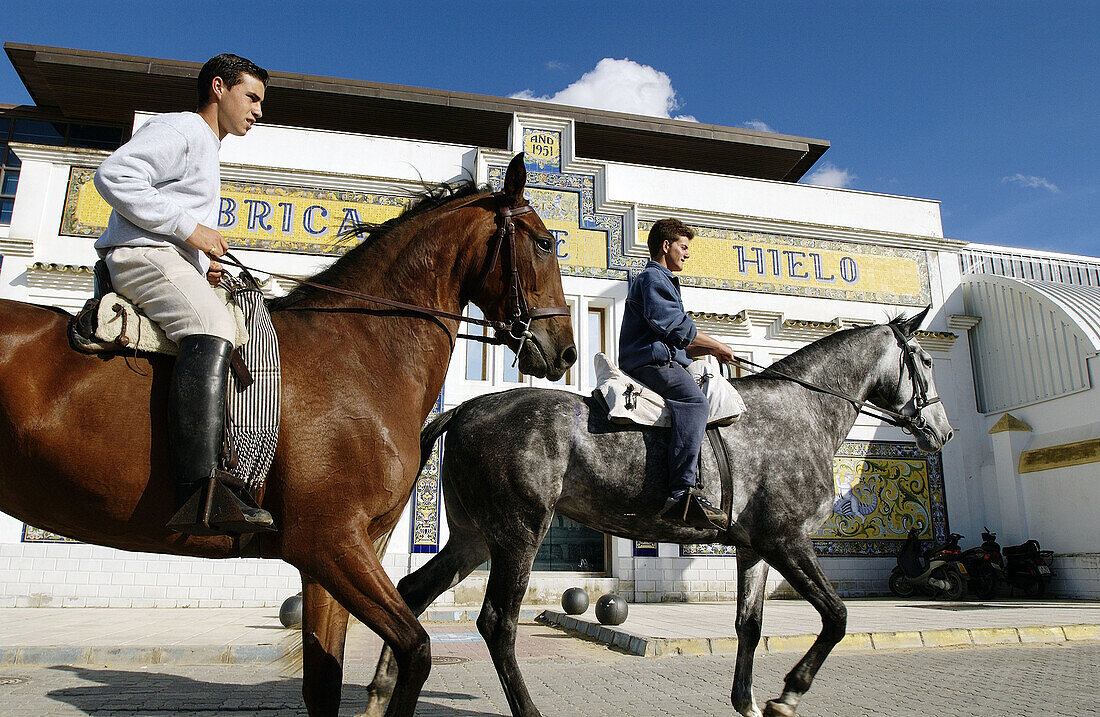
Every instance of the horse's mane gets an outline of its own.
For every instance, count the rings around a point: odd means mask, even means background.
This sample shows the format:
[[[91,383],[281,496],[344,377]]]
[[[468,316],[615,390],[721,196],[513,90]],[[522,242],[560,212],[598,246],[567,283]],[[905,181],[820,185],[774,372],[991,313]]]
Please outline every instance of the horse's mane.
[[[380,239],[400,229],[419,217],[452,202],[492,191],[487,185],[480,185],[470,179],[425,186],[424,190],[413,198],[409,206],[399,215],[383,223],[357,222],[340,234],[340,239],[347,243],[359,236],[362,240],[338,259],[333,264],[307,279],[312,282],[324,285],[332,285],[337,277],[341,276],[348,267],[357,263],[358,258]],[[273,299],[268,303],[271,310],[285,309],[317,295],[322,290],[300,284],[283,297]]]

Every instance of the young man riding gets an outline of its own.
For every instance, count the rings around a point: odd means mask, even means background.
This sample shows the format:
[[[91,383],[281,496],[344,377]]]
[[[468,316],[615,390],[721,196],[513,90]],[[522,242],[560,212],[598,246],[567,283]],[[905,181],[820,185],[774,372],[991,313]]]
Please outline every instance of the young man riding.
[[[690,255],[690,242],[695,233],[678,219],[666,218],[656,222],[650,230],[647,242],[651,259],[630,285],[619,342],[619,364],[622,369],[662,396],[671,415],[671,433],[668,457],[670,494],[658,516],[668,520],[682,520],[682,512],[674,509],[686,499],[695,502],[705,519],[692,527],[705,528],[725,525],[728,516],[695,490],[697,463],[709,413],[708,400],[686,369],[692,358],[713,354],[721,362],[734,361],[734,353],[730,347],[698,330],[683,308],[679,282],[674,273],[681,272]]]
[[[177,512],[218,469],[223,437],[229,361],[235,335],[235,320],[213,290],[224,271],[216,259],[228,250],[227,242],[217,229],[221,190],[219,152],[222,139],[229,134],[243,136],[259,118],[269,73],[250,61],[232,54],[221,54],[207,61],[198,75],[198,110],[154,116],[100,166],[93,179],[97,190],[113,209],[106,230],[94,244],[108,267],[114,290],[131,301],[163,330],[179,348],[170,389],[167,439],[177,483],[176,502]],[[275,529],[271,514],[236,497],[246,521],[232,532],[255,532]],[[177,514],[168,524],[171,529],[186,533],[211,531],[196,520],[197,516]]]

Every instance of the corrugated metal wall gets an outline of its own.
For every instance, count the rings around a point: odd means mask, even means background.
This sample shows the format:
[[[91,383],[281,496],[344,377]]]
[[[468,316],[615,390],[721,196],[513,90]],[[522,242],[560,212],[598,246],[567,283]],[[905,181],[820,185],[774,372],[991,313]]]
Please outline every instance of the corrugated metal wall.
[[[1090,292],[1091,288],[1025,281],[999,276],[974,274],[963,277],[962,288],[967,314],[982,318],[981,323],[969,332],[979,412],[991,413],[1054,398],[1090,388],[1086,358],[1097,353],[1098,339],[1092,329],[1100,324],[1100,291]],[[1069,304],[1072,314],[1060,305]],[[1089,321],[1095,313],[1096,323]]]

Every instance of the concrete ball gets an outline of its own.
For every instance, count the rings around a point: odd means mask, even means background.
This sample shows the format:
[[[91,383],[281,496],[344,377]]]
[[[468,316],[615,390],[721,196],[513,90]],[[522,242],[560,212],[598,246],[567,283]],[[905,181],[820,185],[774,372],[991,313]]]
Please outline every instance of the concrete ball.
[[[596,603],[595,610],[595,615],[600,623],[606,625],[620,625],[627,619],[628,611],[628,605],[625,599],[615,594],[607,594],[599,598]]]
[[[298,628],[302,625],[303,617],[303,599],[301,593],[288,597],[282,604],[279,613],[279,618],[282,625],[287,628]]]
[[[577,615],[582,614],[589,608],[589,598],[585,590],[579,587],[571,587],[564,592],[561,599],[561,605],[566,614],[571,615]]]

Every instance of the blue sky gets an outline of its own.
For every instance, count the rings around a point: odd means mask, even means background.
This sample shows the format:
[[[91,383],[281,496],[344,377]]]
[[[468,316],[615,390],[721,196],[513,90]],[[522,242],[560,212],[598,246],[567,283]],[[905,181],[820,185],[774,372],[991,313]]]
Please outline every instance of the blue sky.
[[[945,236],[964,240],[1100,256],[1100,149],[1100,2],[845,2],[545,2],[541,3],[333,2],[67,2],[8,0],[1,12],[0,40],[198,61],[225,50],[242,54],[270,69],[503,96],[556,97],[589,104],[614,101],[617,109],[691,118],[712,124],[752,127],[827,140],[832,144],[811,181],[856,189],[940,200]],[[0,103],[30,101],[7,58],[0,62]]]

